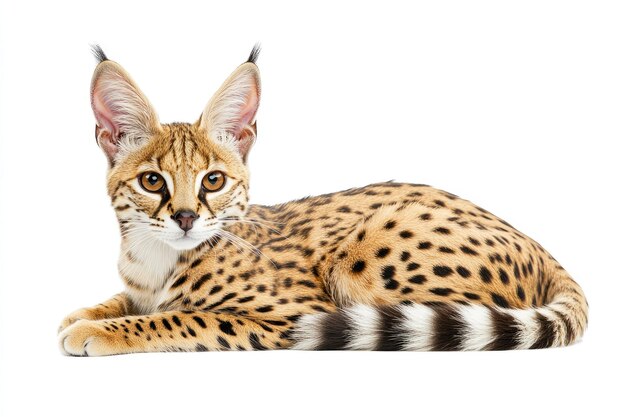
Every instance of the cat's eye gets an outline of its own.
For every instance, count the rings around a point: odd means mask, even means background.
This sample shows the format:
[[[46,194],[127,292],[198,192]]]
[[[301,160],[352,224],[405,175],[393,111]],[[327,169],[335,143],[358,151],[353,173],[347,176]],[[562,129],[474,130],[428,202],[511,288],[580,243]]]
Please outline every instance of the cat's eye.
[[[224,187],[226,180],[225,174],[220,171],[213,171],[205,175],[202,180],[202,186],[205,191],[210,192],[215,192],[220,190]]]
[[[142,188],[149,192],[155,193],[162,191],[165,186],[165,181],[163,177],[159,174],[155,172],[146,172],[139,175],[139,181]]]

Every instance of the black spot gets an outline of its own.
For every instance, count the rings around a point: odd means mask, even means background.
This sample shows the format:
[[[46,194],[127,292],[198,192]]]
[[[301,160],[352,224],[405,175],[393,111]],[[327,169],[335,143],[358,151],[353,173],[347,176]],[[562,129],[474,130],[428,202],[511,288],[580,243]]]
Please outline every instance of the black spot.
[[[224,333],[228,335],[235,336],[236,336],[236,334],[233,328],[232,322],[220,320],[218,318],[219,324],[219,329]]]
[[[149,326],[151,330],[156,330],[156,325],[154,321],[150,321]],[[114,325],[113,327],[115,327]]]
[[[438,276],[442,277],[446,277],[452,274],[453,270],[450,267],[441,265],[435,265],[433,268],[433,273]]]
[[[492,247],[495,244],[493,240],[489,239],[486,239],[485,242],[485,244]]]
[[[338,208],[337,211],[343,213],[349,213],[351,212],[351,208],[349,206],[345,206],[345,205]]]
[[[186,275],[181,275],[171,286],[171,288],[176,288],[180,286],[186,282],[188,278],[188,276]]]
[[[170,331],[172,330],[172,328],[168,320],[164,318],[163,320],[162,318],[162,322],[165,328]]]
[[[477,239],[470,237],[469,239],[470,243],[471,243],[476,246],[481,246],[480,240],[479,242]]]
[[[269,312],[273,311],[273,306],[269,305],[267,305],[265,306],[259,307],[254,310],[261,313]]]
[[[231,346],[230,345],[227,340],[220,336],[217,336],[217,341],[222,347],[226,349],[230,349]]]
[[[201,344],[197,343],[199,344],[196,344],[195,349],[196,352],[203,352],[208,351],[208,349],[205,345]]]
[[[202,259],[197,259],[190,264],[190,269],[192,269],[198,266],[202,261]]]
[[[447,296],[455,291],[450,288],[432,288],[428,290],[434,294],[441,296]]]
[[[523,302],[525,301],[526,297],[524,289],[519,285],[517,287],[517,294],[519,299]]]
[[[293,323],[294,322],[298,321],[301,316],[302,315],[297,314],[296,315],[286,316],[287,320]]]
[[[485,267],[484,266],[480,268],[479,273],[480,276],[483,282],[488,283],[490,283],[492,279],[492,275],[490,271]]]
[[[359,232],[357,236],[357,240],[359,241],[363,241],[365,236],[365,233],[367,233],[363,230]]]
[[[431,248],[432,247],[432,243],[427,241],[422,241],[424,242],[420,242],[417,247],[421,250],[426,250]]]
[[[447,247],[442,247],[444,246],[440,247],[439,246],[439,251],[443,253],[447,253],[452,254],[456,252],[452,249]]]
[[[191,287],[191,291],[197,291],[204,283],[210,279],[211,279],[212,275],[211,273],[207,273],[200,277],[197,281],[193,283]]]
[[[405,251],[403,251],[401,255],[400,259],[402,262],[406,262],[411,256],[411,254],[409,252]]]
[[[463,295],[467,298],[473,300],[479,300],[480,298],[480,296],[474,293],[468,292],[464,292]]]
[[[445,202],[444,202],[441,200],[434,200],[434,203],[439,206],[444,207],[446,206]]]
[[[286,326],[288,323],[284,321],[280,320],[263,320],[267,323],[276,326]]]
[[[259,285],[258,284],[256,288],[258,292],[263,293],[267,290],[267,289],[266,285],[262,284]]]
[[[384,279],[390,279],[394,277],[395,275],[395,266],[389,265],[384,267],[383,267],[381,271],[381,277]]]
[[[479,254],[476,251],[469,247],[465,246],[461,246],[460,249],[463,253],[470,255],[474,255],[475,256]]]
[[[471,276],[471,272],[466,268],[462,266],[457,266],[456,271],[458,274],[464,278],[468,278]]]
[[[352,267],[352,271],[353,273],[357,273],[362,272],[365,268],[366,265],[364,261],[363,260],[359,260],[355,262]]]
[[[509,277],[507,273],[502,269],[500,267],[499,272],[499,277],[502,283],[504,284],[508,284],[509,282]]]
[[[205,322],[202,318],[197,316],[193,316],[192,319],[202,328],[207,328],[207,326]]]
[[[491,296],[494,303],[499,306],[503,308],[509,308],[509,304],[506,300],[505,298],[500,295],[495,293],[491,293]]]
[[[204,310],[212,310],[226,302],[231,299],[237,296],[237,293],[228,293],[223,296],[221,300],[214,303],[204,308]]]
[[[209,295],[212,295],[222,290],[224,288],[220,285],[214,285],[216,286],[212,287],[209,293]]]
[[[181,327],[181,322],[179,318],[175,315],[172,316],[172,320],[177,326]]]
[[[419,268],[420,266],[420,265],[414,262],[412,262],[408,264],[406,269],[408,270],[406,271],[413,271]]]
[[[370,209],[377,209],[381,207],[382,205],[382,203],[375,203],[370,205]]]
[[[396,222],[392,220],[388,221],[384,224],[385,229],[391,229],[395,227],[396,226]]]
[[[383,258],[387,256],[390,252],[390,248],[386,247],[383,247],[378,250],[376,254],[376,257],[381,258]]]
[[[190,336],[195,337],[196,337],[196,333],[193,329],[188,326],[186,326],[186,329]]]
[[[447,235],[451,233],[449,229],[444,227],[439,227],[434,229],[433,228],[433,232],[441,234],[443,234]]]
[[[254,350],[268,350],[265,346],[261,344],[258,335],[255,333],[250,333],[249,337],[249,341],[251,345]]]
[[[385,282],[385,288],[389,290],[394,290],[398,288],[399,287],[399,283],[397,280],[393,279],[390,279]]]
[[[251,301],[255,299],[255,296],[245,296],[247,297],[242,297],[237,300],[238,303],[246,303]]]
[[[418,275],[412,276],[412,277],[408,279],[408,281],[414,284],[423,284],[426,280],[426,279],[425,275],[419,274]]]
[[[406,294],[410,293],[414,291],[413,288],[408,287],[404,287],[401,291],[402,294]]]
[[[520,271],[517,262],[515,262],[514,267],[514,274],[515,278],[519,280],[521,277]]]
[[[307,280],[299,280],[297,283],[300,285],[302,285],[309,288],[315,288],[317,287],[315,283],[313,281]]]
[[[425,213],[423,214],[422,214],[418,217],[422,220],[426,220],[425,221],[433,219],[430,213]]]
[[[406,230],[399,232],[400,237],[406,239],[413,237],[413,232]]]

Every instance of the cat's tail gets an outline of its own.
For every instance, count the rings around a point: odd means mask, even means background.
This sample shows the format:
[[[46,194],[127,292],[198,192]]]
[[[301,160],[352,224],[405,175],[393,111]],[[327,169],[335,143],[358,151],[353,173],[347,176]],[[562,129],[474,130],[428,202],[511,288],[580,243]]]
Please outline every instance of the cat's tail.
[[[515,309],[486,306],[478,304],[453,304],[443,303],[420,304],[414,303],[391,306],[377,306],[357,305],[329,313],[306,315],[299,320],[292,334],[295,341],[293,349],[314,350],[402,350],[416,351],[535,349],[569,345],[580,339],[587,325],[588,305],[581,289],[564,271],[558,270],[540,289],[547,303],[543,306],[524,309]]]

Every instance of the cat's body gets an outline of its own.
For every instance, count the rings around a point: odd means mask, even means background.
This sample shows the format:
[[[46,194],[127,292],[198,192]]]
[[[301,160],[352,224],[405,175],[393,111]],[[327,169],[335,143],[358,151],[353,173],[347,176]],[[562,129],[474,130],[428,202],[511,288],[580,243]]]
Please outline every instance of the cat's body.
[[[110,159],[109,192],[123,232],[119,269],[127,290],[99,306],[77,311],[62,322],[60,338],[62,352],[73,355],[101,355],[148,351],[300,348],[304,349],[465,350],[532,348],[566,345],[582,337],[587,321],[587,306],[582,290],[541,246],[487,211],[449,193],[426,186],[387,182],[273,206],[248,206],[248,173],[244,162],[256,131],[254,119],[260,91],[253,53],[249,62],[241,66],[220,89],[197,123],[160,125],[146,100],[122,69],[102,55],[92,88],[100,142]],[[128,105],[128,94],[138,109]]]

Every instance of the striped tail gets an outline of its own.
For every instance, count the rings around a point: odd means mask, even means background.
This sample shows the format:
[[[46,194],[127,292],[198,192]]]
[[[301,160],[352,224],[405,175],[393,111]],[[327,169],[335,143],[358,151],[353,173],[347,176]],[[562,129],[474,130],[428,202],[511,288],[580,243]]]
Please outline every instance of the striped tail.
[[[311,350],[392,350],[425,351],[537,349],[569,345],[580,339],[586,328],[588,306],[580,287],[561,271],[560,277],[548,284],[548,304],[538,308],[512,309],[470,304],[421,304],[413,303],[394,306],[377,306],[357,305],[329,313],[306,315],[301,318],[292,334],[295,341],[294,349]]]

